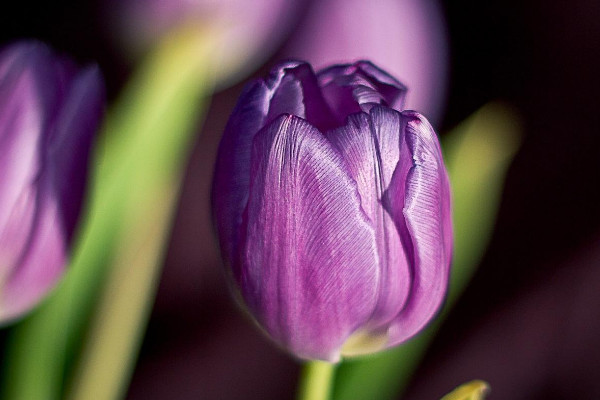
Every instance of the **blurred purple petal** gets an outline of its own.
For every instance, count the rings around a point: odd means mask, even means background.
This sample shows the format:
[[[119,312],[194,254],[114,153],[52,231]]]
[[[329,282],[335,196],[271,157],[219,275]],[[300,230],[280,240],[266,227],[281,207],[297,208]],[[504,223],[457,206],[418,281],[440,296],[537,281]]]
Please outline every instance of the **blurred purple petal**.
[[[100,124],[104,108],[104,88],[99,70],[95,65],[87,68],[74,78],[67,94],[66,99],[58,115],[54,132],[48,147],[48,173],[51,174],[52,184],[60,201],[60,212],[65,225],[66,234],[70,240],[74,230],[83,200],[84,191],[88,173],[87,169],[80,166],[86,166],[90,155],[90,151],[95,131]]]
[[[401,235],[413,269],[413,274],[410,297],[405,307],[392,323],[389,330],[390,346],[403,342],[417,333],[428,323],[439,309],[445,297],[449,278],[452,243],[452,233],[449,183],[436,134],[426,119],[417,113],[408,111],[401,114],[406,120],[405,134],[399,163],[384,199],[384,204],[394,219]]]
[[[283,56],[306,60],[318,69],[334,64],[340,64],[356,60],[370,60],[396,77],[410,88],[407,98],[407,108],[419,110],[427,115],[434,121],[439,121],[442,114],[446,90],[447,52],[447,43],[444,20],[438,1],[404,0],[384,0],[374,1],[352,0],[321,0],[313,3],[304,22],[283,51]]]
[[[49,188],[40,188],[36,199],[35,212],[31,229],[28,234],[25,250],[20,256],[17,264],[5,278],[5,282],[0,293],[0,322],[12,319],[32,308],[46,294],[52,289],[62,275],[66,267],[68,245],[64,228],[59,216],[58,206]]]
[[[36,179],[40,162],[37,151],[44,120],[44,116],[35,95],[35,82],[29,71],[20,72],[17,66],[10,65],[0,80],[0,257],[4,269],[12,269],[20,256],[20,251],[14,250],[24,248],[33,218],[35,190],[29,183]],[[6,275],[8,271],[4,270],[1,275]]]
[[[80,211],[87,172],[87,164],[91,139],[99,124],[103,101],[103,90],[98,72],[78,74],[71,61],[55,56],[49,48],[39,42],[20,42],[0,51],[0,323],[17,317],[35,305],[57,281],[65,268],[73,231]]]
[[[248,74],[273,53],[287,35],[304,4],[304,0],[295,1],[273,0],[113,0],[106,2],[108,18],[106,18],[108,31],[130,56],[137,57],[147,51],[154,44],[175,29],[184,25],[199,27],[198,34],[209,35],[215,44],[215,51],[211,63],[215,70],[217,82],[228,84]]]
[[[259,322],[276,341],[302,358],[316,358],[334,361],[339,360],[339,349],[352,332],[357,329],[372,312],[376,301],[378,278],[376,241],[373,228],[362,211],[356,185],[347,174],[343,160],[319,131],[301,119],[289,115],[280,117],[256,137],[252,155],[252,181],[246,218],[241,275],[237,277],[244,297]]]

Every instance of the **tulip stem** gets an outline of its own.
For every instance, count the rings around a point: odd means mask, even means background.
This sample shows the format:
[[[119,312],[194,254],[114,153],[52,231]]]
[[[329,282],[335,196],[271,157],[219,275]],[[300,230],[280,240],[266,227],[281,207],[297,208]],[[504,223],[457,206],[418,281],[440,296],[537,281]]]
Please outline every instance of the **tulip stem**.
[[[337,364],[320,361],[310,361],[305,364],[300,379],[300,383],[298,395],[298,400],[326,400],[330,399],[332,391],[335,374],[335,371]]]
[[[108,271],[86,332],[86,336],[66,392],[66,398],[74,400],[86,399],[111,400],[124,398],[146,327],[155,294],[185,167],[195,132],[194,126],[202,112],[205,98],[211,86],[209,59],[212,49],[210,32],[185,27],[163,40],[156,49],[142,65],[114,107],[105,126],[97,173],[97,186],[106,190],[94,199],[97,205],[92,211],[96,222],[108,218],[118,219],[119,225],[110,235],[116,238],[116,243],[109,249],[111,257],[102,266]],[[120,209],[122,214],[115,214],[112,209]],[[102,230],[97,236],[110,234]]]

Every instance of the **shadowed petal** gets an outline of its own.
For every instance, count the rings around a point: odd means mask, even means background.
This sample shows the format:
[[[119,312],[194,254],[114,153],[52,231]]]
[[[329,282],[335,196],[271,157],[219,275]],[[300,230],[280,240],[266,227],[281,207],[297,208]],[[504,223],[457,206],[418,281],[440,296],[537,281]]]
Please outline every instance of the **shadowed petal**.
[[[341,346],[353,331],[369,319],[377,300],[378,270],[375,232],[361,208],[355,182],[349,177],[343,160],[321,133],[305,121],[294,116],[286,115],[277,119],[256,137],[252,154],[252,181],[245,225],[246,236],[243,245],[241,273],[237,278],[246,302],[259,322],[274,339],[300,357],[334,361],[338,359]]]
[[[336,119],[324,98],[315,75],[310,65],[302,62],[288,62],[286,68],[277,70],[284,74],[278,81],[278,86],[273,96],[267,120],[265,121],[265,125],[273,120],[283,114],[291,114],[305,119],[322,132],[335,127],[343,123],[345,117]]]
[[[362,74],[368,77],[369,79],[374,85],[385,101],[387,106],[396,110],[396,111],[400,111],[404,109],[404,102],[408,89],[396,79],[370,62],[368,61],[360,61],[355,64]]]
[[[334,66],[319,72],[318,76],[319,84],[322,88],[323,94],[330,106],[335,111],[338,118],[343,118],[350,114],[361,111],[368,112],[373,105],[380,104],[401,111],[403,107],[404,99],[407,89],[397,80],[367,61],[359,61],[353,64]]]
[[[372,108],[370,115],[363,113],[351,115],[344,127],[328,132],[327,137],[342,154],[349,167],[350,175],[357,183],[361,199],[361,206],[371,221],[377,233],[377,247],[379,251],[380,284],[378,304],[367,328],[376,330],[390,322],[400,311],[404,305],[408,295],[411,282],[411,274],[400,236],[390,215],[382,206],[383,193],[388,187],[399,159],[401,122],[401,115],[393,110],[379,106]]]
[[[425,118],[415,112],[408,111],[401,114],[406,120],[405,139],[402,143],[399,165],[394,173],[390,187],[385,195],[384,204],[391,213],[404,241],[413,270],[413,279],[410,296],[406,306],[390,326],[388,346],[393,346],[408,339],[423,328],[440,308],[446,293],[450,268],[452,239],[449,184],[436,134]]]
[[[48,145],[48,173],[52,181],[52,185],[59,200],[59,211],[68,241],[70,240],[77,221],[82,203],[87,175],[86,167],[89,157],[92,140],[101,121],[104,107],[104,89],[101,76],[97,67],[89,67],[78,75],[73,81],[68,91],[65,103],[62,107],[56,121],[54,132]]]
[[[250,176],[249,168],[252,142],[256,133],[260,130],[267,113],[270,99],[270,91],[263,81],[257,81],[245,88],[228,123],[220,143],[219,154],[216,162],[212,196],[216,227],[219,234],[222,254],[227,264],[233,266],[233,259],[238,250],[242,213],[247,204]]]

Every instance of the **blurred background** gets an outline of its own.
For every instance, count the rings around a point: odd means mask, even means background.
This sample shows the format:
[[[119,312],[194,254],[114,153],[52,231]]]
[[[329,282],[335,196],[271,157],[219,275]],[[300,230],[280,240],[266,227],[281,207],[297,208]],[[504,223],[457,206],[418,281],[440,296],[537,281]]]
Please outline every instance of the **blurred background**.
[[[203,126],[198,128],[197,142],[189,165],[153,311],[127,397],[131,399],[293,399],[301,364],[274,347],[236,307],[227,289],[211,221],[210,192],[213,167],[220,135],[245,81],[264,75],[277,60],[291,57],[308,59],[316,66],[368,57],[410,86],[408,106],[428,115],[442,137],[488,102],[499,100],[511,105],[521,120],[522,145],[509,169],[492,237],[473,279],[442,326],[405,393],[405,399],[436,399],[461,383],[475,378],[487,380],[492,388],[491,399],[600,399],[600,203],[600,73],[600,2],[594,1],[489,0],[485,2],[406,0],[309,0],[287,3],[274,1],[244,2],[246,8],[260,12],[239,11],[232,16],[224,12],[225,27],[240,27],[238,35],[255,39],[242,45],[234,35],[223,43],[225,67]],[[143,2],[80,1],[68,0],[53,2],[18,2],[0,15],[0,44],[24,37],[41,39],[82,63],[97,62],[105,76],[110,101],[116,98],[148,44],[162,27]],[[205,0],[197,10],[182,14],[212,19],[217,2]],[[166,16],[169,0],[156,1],[159,16]],[[174,21],[180,18],[182,2],[173,0],[178,11],[167,15]],[[249,54],[231,50],[234,42]],[[239,57],[231,62],[231,51]]]

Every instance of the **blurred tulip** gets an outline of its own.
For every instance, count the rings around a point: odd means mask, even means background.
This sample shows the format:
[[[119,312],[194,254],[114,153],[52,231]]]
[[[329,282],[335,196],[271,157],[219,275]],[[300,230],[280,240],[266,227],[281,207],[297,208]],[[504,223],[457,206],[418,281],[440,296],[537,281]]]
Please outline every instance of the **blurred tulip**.
[[[407,97],[407,108],[418,110],[424,113],[435,123],[441,119],[445,99],[447,62],[447,42],[445,25],[438,0],[381,0],[375,1],[353,0],[322,0],[314,2],[306,18],[283,51],[283,56],[306,60],[318,68],[337,63],[360,59],[369,59],[397,77],[411,89]]]
[[[63,273],[68,260],[69,248],[81,208],[87,173],[88,156],[94,134],[99,125],[104,101],[104,89],[98,68],[92,66],[80,71],[69,61],[57,56],[44,44],[33,42],[21,42],[5,48],[0,54],[0,323],[15,318],[30,310],[52,288]]]
[[[266,80],[259,80],[247,86],[230,118],[220,145],[213,187],[214,213],[223,256],[237,291],[260,326],[280,345],[300,358],[336,361],[341,357],[369,353],[396,345],[415,335],[431,320],[443,301],[447,288],[452,242],[449,184],[436,134],[424,117],[413,111],[401,111],[406,90],[402,84],[369,62],[330,67],[315,75],[308,64],[299,62],[284,63],[275,68]]]
[[[113,14],[111,30],[129,53],[135,56],[143,52],[155,42],[173,29],[186,24],[200,28],[209,28],[208,33],[204,30],[199,30],[199,34],[209,34],[216,43],[216,52],[211,60],[215,70],[217,82],[227,84],[248,74],[269,56],[281,42],[290,26],[293,18],[304,1],[300,0],[290,2],[282,0],[127,0],[111,1],[110,13]]]

